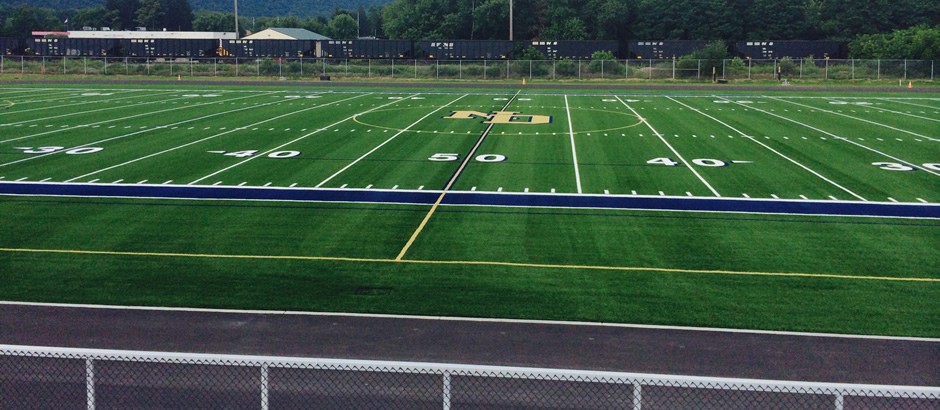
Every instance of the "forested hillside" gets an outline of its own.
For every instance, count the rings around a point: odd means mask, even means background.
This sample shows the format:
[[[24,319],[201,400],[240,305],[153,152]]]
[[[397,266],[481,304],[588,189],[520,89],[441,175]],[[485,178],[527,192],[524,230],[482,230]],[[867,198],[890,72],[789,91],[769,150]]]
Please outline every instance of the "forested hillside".
[[[331,16],[335,9],[355,10],[361,5],[367,8],[374,5],[383,5],[392,0],[279,0],[275,1],[261,0],[239,0],[239,14],[245,16],[293,16],[304,17]],[[105,0],[58,0],[54,1],[42,0],[0,0],[0,5],[17,5],[24,4],[39,8],[49,8],[64,11],[103,6]],[[234,2],[230,0],[190,0],[192,9],[196,11],[232,11]]]
[[[933,0],[513,0],[513,40],[616,40],[622,45],[631,40],[718,40],[726,42],[749,40],[826,40],[855,41],[851,49],[854,55],[895,55],[913,58],[933,58],[940,53],[940,7]],[[509,38],[509,0],[266,0],[239,0],[239,29],[244,34],[270,27],[305,28],[339,40],[363,36],[412,40],[443,39],[500,40]],[[59,30],[84,26],[129,29],[143,26],[152,29],[218,31],[235,31],[231,0],[58,0],[55,9],[47,8],[48,2],[21,0],[0,0],[0,36],[27,37],[32,30]]]

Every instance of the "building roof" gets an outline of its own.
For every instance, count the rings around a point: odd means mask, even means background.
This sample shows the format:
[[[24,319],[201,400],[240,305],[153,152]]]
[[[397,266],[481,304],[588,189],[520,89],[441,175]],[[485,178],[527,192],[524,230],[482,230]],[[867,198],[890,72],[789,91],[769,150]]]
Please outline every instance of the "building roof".
[[[320,34],[305,29],[291,28],[269,28],[244,37],[241,39],[254,40],[329,40],[329,38]]]
[[[235,32],[203,32],[181,31],[147,31],[94,30],[90,31],[68,31],[68,38],[118,39],[210,39],[214,40],[231,39],[236,39]]]

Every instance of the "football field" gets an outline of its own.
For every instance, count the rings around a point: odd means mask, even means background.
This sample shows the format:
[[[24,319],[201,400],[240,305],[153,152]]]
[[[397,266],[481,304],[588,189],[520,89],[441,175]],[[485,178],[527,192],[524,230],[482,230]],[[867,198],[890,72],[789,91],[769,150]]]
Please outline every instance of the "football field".
[[[0,300],[545,319],[940,337],[940,99],[934,94],[854,92],[606,92],[595,90],[488,90],[291,87],[181,86],[9,86],[0,91],[0,269],[5,283]]]

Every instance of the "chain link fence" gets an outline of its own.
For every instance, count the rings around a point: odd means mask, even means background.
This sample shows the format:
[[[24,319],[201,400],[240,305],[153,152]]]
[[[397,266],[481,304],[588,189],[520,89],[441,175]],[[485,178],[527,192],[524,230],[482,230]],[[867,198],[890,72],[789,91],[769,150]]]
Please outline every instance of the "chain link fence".
[[[750,59],[704,60],[687,59],[605,60],[445,60],[287,58],[269,59],[209,58],[141,58],[0,56],[0,74],[59,74],[108,76],[205,77],[228,77],[298,79],[334,78],[341,79],[501,80],[715,80],[719,79],[730,80],[930,80],[934,80],[935,60],[856,60],[800,59],[754,60]]]
[[[334,408],[378,409],[545,408],[591,409],[855,409],[940,409],[940,388],[772,381],[568,370],[398,362],[147,352],[0,345],[0,409],[115,409],[228,408],[251,409]]]

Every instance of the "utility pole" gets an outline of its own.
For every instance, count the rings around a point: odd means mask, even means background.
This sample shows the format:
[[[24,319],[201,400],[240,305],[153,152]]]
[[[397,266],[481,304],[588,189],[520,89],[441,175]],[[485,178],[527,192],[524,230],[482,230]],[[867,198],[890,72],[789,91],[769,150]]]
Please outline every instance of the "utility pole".
[[[513,42],[513,4],[512,0],[509,0],[509,40]]]
[[[238,16],[238,0],[234,0],[234,9],[235,27],[235,31],[236,39],[240,38],[239,37]]]

